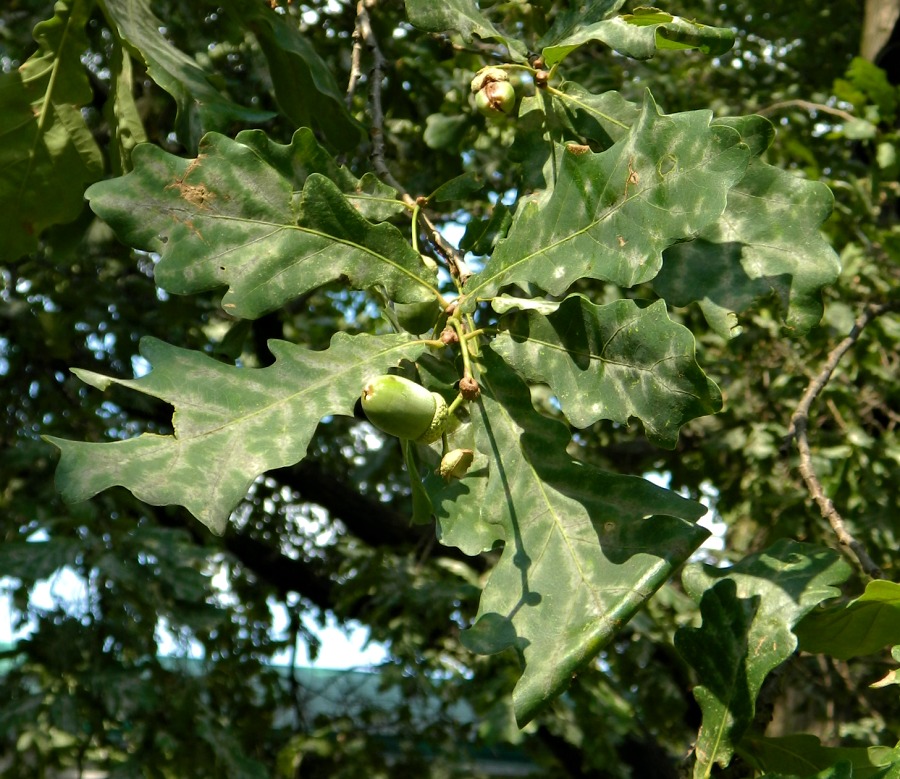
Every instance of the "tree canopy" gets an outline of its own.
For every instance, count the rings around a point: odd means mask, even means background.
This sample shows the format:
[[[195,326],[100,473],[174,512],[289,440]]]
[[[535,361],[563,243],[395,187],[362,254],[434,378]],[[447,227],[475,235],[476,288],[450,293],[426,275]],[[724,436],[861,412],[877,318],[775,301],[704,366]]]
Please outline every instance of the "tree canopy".
[[[92,766],[116,777],[490,776],[474,756],[515,749],[535,775],[553,777],[893,777],[899,772],[897,674],[900,652],[897,572],[900,393],[898,85],[889,38],[872,59],[872,5],[694,0],[661,9],[613,0],[580,3],[362,0],[354,2],[19,0],[0,11],[0,323],[0,386],[6,412],[1,428],[0,573],[26,637],[0,652],[0,767],[11,778]],[[363,623],[389,655],[356,707],[316,707],[295,664],[298,645],[318,645],[310,620]],[[64,569],[81,578],[84,593],[39,607],[32,590]],[[160,656],[164,634],[176,637],[175,657]]]

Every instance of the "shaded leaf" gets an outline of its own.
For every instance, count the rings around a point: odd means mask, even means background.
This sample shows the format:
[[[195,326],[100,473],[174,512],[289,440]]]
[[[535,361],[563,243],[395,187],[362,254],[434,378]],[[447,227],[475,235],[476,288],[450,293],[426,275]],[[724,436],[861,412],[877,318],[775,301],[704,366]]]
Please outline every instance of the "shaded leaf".
[[[459,482],[458,509],[469,513],[468,530],[454,526],[453,533],[473,535],[475,545],[461,544],[464,551],[485,547],[486,537],[505,542],[503,552],[484,589],[474,625],[461,635],[464,643],[475,652],[492,653],[513,646],[525,662],[524,671],[514,691],[515,716],[522,726],[568,685],[574,673],[591,661],[636,611],[707,536],[707,531],[693,523],[706,509],[637,477],[615,475],[575,462],[565,451],[570,437],[566,427],[535,412],[526,384],[495,354],[486,348],[481,359],[481,398],[470,406],[476,447],[487,459],[487,482],[464,489],[485,478],[480,468]]]
[[[737,744],[753,718],[756,700],[765,677],[795,651],[798,642],[790,629],[820,602],[840,594],[835,585],[847,579],[850,567],[832,550],[782,539],[764,552],[746,557],[731,568],[719,569],[704,565],[691,565],[684,570],[683,583],[689,595],[700,603],[703,625],[698,628],[680,628],[675,635],[675,645],[679,652],[696,670],[699,683],[693,692],[703,712],[703,720],[695,747],[696,759],[694,777],[708,777],[714,764],[727,765]]]
[[[738,315],[752,306],[757,299],[775,293],[784,307],[786,324],[798,334],[804,334],[819,321],[822,314],[821,289],[837,280],[840,269],[839,259],[819,229],[832,210],[833,196],[826,185],[801,178],[754,159],[743,179],[728,193],[728,205],[721,218],[701,231],[697,240],[671,247],[665,253],[663,269],[653,282],[655,290],[672,305],[682,306],[697,301],[711,326],[724,337],[739,334]]]
[[[249,0],[226,0],[225,7],[237,11],[241,23],[252,30],[258,41],[268,64],[276,99],[281,110],[298,128],[315,126],[321,130],[328,143],[342,151],[354,150],[363,138],[363,128],[347,109],[342,92],[331,70],[315,49],[308,36],[301,31],[295,19],[289,15],[276,13],[273,6]]]
[[[444,202],[463,199],[482,189],[485,183],[482,177],[474,173],[466,172],[441,185],[427,198],[429,201]]]
[[[809,614],[794,630],[804,651],[828,654],[842,660],[881,651],[887,647],[900,643],[900,585],[886,580],[874,580],[867,584],[865,592],[858,598],[848,603],[835,604]]]
[[[376,336],[335,334],[328,349],[317,353],[283,341],[268,341],[276,363],[263,369],[243,369],[223,364],[199,352],[178,348],[148,337],[141,341],[141,353],[154,368],[147,376],[132,380],[109,378],[87,371],[73,371],[85,382],[102,390],[115,383],[174,405],[174,435],[145,434],[133,439],[109,443],[82,443],[47,437],[62,453],[55,479],[66,502],[78,502],[112,486],[123,485],[142,501],[155,505],[182,505],[216,534],[224,533],[230,513],[245,496],[254,480],[265,471],[294,464],[305,457],[309,442],[321,418],[334,414],[350,415],[366,381],[407,359],[413,360],[425,350],[425,343],[404,335]]]
[[[555,42],[565,40],[587,26],[599,22],[608,18],[618,10],[624,4],[624,0],[588,0],[580,3],[575,7],[563,8],[555,16],[550,28],[537,44],[538,50]]]
[[[735,38],[732,29],[708,26],[660,11],[654,8],[636,8],[634,13],[603,20],[575,30],[564,38],[545,43],[541,53],[547,65],[555,65],[577,48],[591,40],[603,43],[621,54],[638,59],[649,59],[661,50],[699,50],[706,54],[717,55],[725,53],[733,47]]]
[[[115,175],[122,175],[131,169],[131,155],[136,145],[148,141],[132,91],[133,85],[133,71],[130,56],[118,40],[113,47],[110,64],[111,74],[111,84],[109,97],[104,106],[104,116],[109,124],[111,133],[111,148],[110,157],[112,170]]]
[[[437,2],[430,0],[406,0],[406,11],[410,24],[422,30],[437,33],[452,31],[457,33],[468,43],[479,40],[497,41],[506,46],[513,61],[525,62],[526,48],[522,42],[514,38],[508,37],[495,27],[481,12],[475,0],[444,0]]]
[[[99,0],[105,15],[120,39],[146,66],[148,75],[165,91],[174,98],[177,108],[175,127],[180,141],[189,149],[194,149],[205,131],[223,129],[235,121],[253,123],[265,121],[273,117],[272,112],[249,108],[235,103],[209,80],[207,72],[192,58],[172,45],[164,36],[165,24],[152,12],[149,0]]]
[[[74,220],[83,209],[83,185],[100,177],[103,167],[102,155],[79,109],[93,100],[93,94],[87,74],[79,59],[88,45],[84,30],[92,4],[86,0],[60,1],[54,5],[54,18],[38,23],[33,30],[39,49],[17,70],[0,74],[0,189],[0,260],[13,260],[35,249],[40,235],[48,226]]]
[[[467,225],[465,233],[460,241],[459,248],[465,252],[471,252],[477,255],[484,255],[489,254],[498,241],[507,235],[510,226],[512,222],[512,215],[509,207],[502,203],[497,203],[493,207],[489,217],[483,220],[472,219]]]
[[[333,173],[334,164],[313,139],[310,130],[300,130],[288,146],[273,143],[261,131],[244,131],[233,140],[212,132],[203,138],[198,158],[187,161],[148,144],[136,148],[133,157],[135,170],[124,177],[95,184],[86,193],[95,212],[110,224],[122,240],[135,247],[162,253],[154,275],[160,287],[177,294],[188,294],[228,285],[222,305],[231,315],[253,319],[322,284],[341,279],[358,288],[382,284],[390,298],[399,302],[416,302],[437,298],[436,277],[395,226],[368,222],[335,184],[318,170]],[[348,174],[337,178],[349,189],[355,179]],[[365,193],[356,197],[367,203],[371,197]]]
[[[894,765],[900,766],[900,750],[883,747],[824,747],[817,737],[805,733],[781,737],[748,736],[742,743],[740,751],[747,761],[761,771],[776,772],[780,775],[807,777],[829,776],[828,770],[841,764],[850,767],[851,771],[837,776],[851,776],[855,779],[874,779],[883,775],[884,769]]]
[[[729,188],[743,176],[750,152],[733,129],[711,125],[711,112],[699,111],[666,116],[661,114],[648,93],[642,113],[627,136],[599,155],[569,147],[562,160],[559,176],[552,191],[521,203],[509,233],[480,273],[467,280],[463,307],[470,311],[479,299],[490,298],[505,284],[535,284],[551,294],[562,294],[575,280],[585,277],[604,279],[626,287],[654,278],[662,264],[662,250],[680,240],[690,238],[723,214]]]
[[[631,416],[640,418],[651,441],[667,448],[675,447],[680,427],[693,418],[717,412],[722,407],[720,390],[701,370],[695,359],[695,340],[688,329],[669,320],[663,300],[641,309],[634,301],[622,299],[599,307],[580,295],[572,295],[559,305],[558,310],[548,315],[533,310],[512,319],[509,334],[501,334],[494,343],[495,350],[527,380],[549,384],[569,422],[581,429],[603,418],[626,424]]]
[[[6,576],[17,578],[26,583],[30,583],[50,577],[63,566],[75,564],[82,549],[77,540],[64,538],[53,538],[46,541],[7,541],[0,545],[0,571]]]
[[[630,128],[641,116],[641,106],[626,100],[618,91],[609,91],[599,94],[593,94],[575,82],[565,82],[551,91],[553,108],[562,123],[568,128],[605,149],[628,134]]]

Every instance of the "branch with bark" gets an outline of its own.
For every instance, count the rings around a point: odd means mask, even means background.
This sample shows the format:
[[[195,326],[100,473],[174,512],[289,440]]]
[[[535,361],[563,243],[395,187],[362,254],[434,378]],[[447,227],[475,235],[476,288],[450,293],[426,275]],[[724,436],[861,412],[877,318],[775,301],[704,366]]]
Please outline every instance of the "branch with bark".
[[[822,517],[828,521],[842,547],[852,553],[864,573],[872,578],[882,578],[881,570],[871,557],[865,547],[849,530],[844,519],[827,496],[815,470],[808,435],[809,414],[813,403],[829,382],[842,357],[855,345],[867,325],[881,315],[896,308],[896,303],[870,304],[857,319],[848,335],[829,353],[821,370],[811,379],[792,416],[785,443],[789,444],[791,440],[795,440],[799,454],[799,470],[810,494],[820,510]]]

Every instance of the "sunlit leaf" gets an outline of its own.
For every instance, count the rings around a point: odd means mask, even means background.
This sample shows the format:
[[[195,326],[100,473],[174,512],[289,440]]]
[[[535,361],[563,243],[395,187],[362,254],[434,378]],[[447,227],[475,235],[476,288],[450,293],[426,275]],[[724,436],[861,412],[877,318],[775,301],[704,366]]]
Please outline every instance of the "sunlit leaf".
[[[222,305],[231,315],[253,319],[318,286],[340,279],[358,288],[382,284],[390,298],[399,302],[417,302],[436,298],[436,276],[395,226],[368,222],[353,205],[361,203],[368,207],[377,194],[355,191],[348,199],[324,173],[333,175],[338,168],[313,140],[310,130],[300,130],[288,147],[271,142],[261,131],[244,131],[233,140],[211,132],[202,141],[198,158],[186,161],[147,143],[135,149],[133,173],[94,185],[86,192],[94,211],[108,222],[122,239],[135,247],[161,253],[154,277],[159,285],[172,293],[187,294],[228,285]],[[352,191],[355,178],[345,173],[334,177]]]
[[[486,475],[480,467],[472,477],[482,481],[473,491],[464,478],[455,499],[469,516],[469,531],[481,546],[488,535],[504,542],[504,551],[484,589],[475,624],[461,638],[472,651],[489,654],[514,647],[526,664],[513,695],[520,726],[532,719],[540,708],[567,687],[574,673],[590,661],[624,624],[704,539],[708,532],[692,523],[705,512],[702,506],[636,477],[614,475],[573,461],[566,451],[569,436],[566,427],[535,412],[526,384],[496,355],[486,348],[479,375],[483,394],[471,410],[477,450],[486,457]],[[465,536],[465,527],[456,526],[453,532]]]
[[[526,48],[522,42],[501,32],[481,13],[476,0],[444,0],[438,3],[431,0],[406,0],[406,10],[410,24],[422,30],[438,33],[452,31],[458,33],[464,41],[471,42],[479,40],[497,41],[505,45],[513,61],[525,61]]]
[[[336,334],[328,350],[316,352],[282,341],[268,342],[277,362],[263,369],[243,369],[221,363],[199,352],[178,348],[148,337],[141,341],[141,354],[154,367],[148,375],[132,380],[109,378],[89,371],[75,370],[80,379],[102,390],[114,383],[165,401],[174,407],[174,435],[144,434],[136,438],[108,443],[85,443],[47,437],[63,453],[57,471],[57,485],[65,500],[76,503],[117,484],[125,487],[141,500],[154,505],[182,505],[216,534],[224,533],[230,513],[245,496],[254,480],[263,472],[302,461],[315,428],[323,417],[335,414],[350,415],[366,381],[407,359],[413,360],[425,350],[425,343],[404,335],[377,336]]]
[[[578,27],[565,37],[543,41],[542,54],[547,65],[557,64],[577,48],[593,40],[604,44],[624,55],[638,59],[649,59],[661,50],[699,50],[706,54],[715,55],[723,54],[732,48],[735,38],[732,29],[712,27],[666,13],[654,8],[637,8],[633,13],[607,19],[585,26]]]
[[[774,293],[784,306],[786,324],[797,334],[804,334],[819,321],[822,315],[821,289],[837,280],[840,269],[839,258],[819,230],[832,211],[833,196],[825,184],[807,180],[754,159],[744,177],[728,194],[728,205],[721,218],[701,231],[697,240],[671,247],[665,253],[663,269],[653,282],[654,289],[671,304],[682,306],[697,301],[712,327],[725,337],[739,333],[739,316],[760,298]]]
[[[511,320],[509,332],[498,337],[493,348],[527,380],[549,384],[569,422],[584,429],[602,418],[625,424],[634,415],[642,421],[650,440],[664,447],[674,448],[680,427],[691,419],[717,412],[721,407],[721,396],[714,383],[707,378],[695,360],[695,341],[689,330],[669,320],[663,300],[641,309],[634,301],[622,300],[598,307],[579,294],[563,300],[556,311],[545,316],[541,311],[530,311]]]
[[[850,572],[848,564],[833,550],[782,539],[764,552],[746,557],[731,568],[719,569],[705,565],[692,565],[685,569],[683,576],[684,588],[700,605],[703,622],[700,628],[684,627],[675,634],[675,645],[680,653],[696,670],[699,683],[693,692],[704,714],[696,746],[695,779],[708,776],[713,764],[727,765],[738,742],[752,721],[758,694],[765,677],[793,653],[798,643],[791,629],[820,602],[840,594],[835,586],[846,580]]]
[[[533,196],[520,205],[509,234],[480,272],[468,280],[464,307],[472,308],[478,299],[490,298],[505,284],[532,283],[552,294],[561,294],[578,278],[591,277],[629,286],[654,278],[662,264],[662,251],[674,243],[692,237],[720,217],[725,208],[727,191],[744,175],[750,151],[733,128],[711,125],[711,112],[701,111],[663,116],[648,93],[641,116],[625,137],[609,149],[596,155],[585,149],[567,148],[555,186],[549,194]]]

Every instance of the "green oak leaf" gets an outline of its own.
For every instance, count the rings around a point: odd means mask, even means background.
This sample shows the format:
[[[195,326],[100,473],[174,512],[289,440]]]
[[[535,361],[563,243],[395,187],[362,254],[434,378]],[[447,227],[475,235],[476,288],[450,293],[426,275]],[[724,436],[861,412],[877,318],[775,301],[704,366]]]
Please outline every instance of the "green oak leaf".
[[[136,438],[108,443],[87,443],[47,437],[62,453],[56,476],[58,488],[67,502],[78,502],[112,486],[123,485],[142,501],[155,505],[182,505],[215,533],[223,534],[230,515],[258,476],[268,470],[292,465],[304,458],[311,438],[321,418],[335,414],[350,415],[365,383],[406,359],[415,360],[428,346],[408,335],[348,335],[337,332],[326,351],[314,351],[282,341],[268,341],[276,363],[263,369],[244,369],[221,363],[199,352],[178,348],[152,338],[143,338],[139,349],[154,369],[147,375],[133,380],[109,378],[86,370],[73,371],[85,382],[102,390],[115,383],[174,405],[173,435],[144,434]]]
[[[695,359],[695,342],[690,330],[669,320],[664,300],[644,307],[625,299],[598,306],[579,294],[563,300],[556,311],[547,315],[534,310],[512,317],[508,332],[497,337],[492,347],[528,381],[549,384],[569,422],[581,429],[603,418],[625,424],[632,415],[641,419],[650,440],[663,447],[674,448],[680,427],[691,419],[720,411],[722,403],[719,389],[701,370]]]
[[[806,734],[796,734],[782,737],[763,737],[749,734],[742,742],[739,751],[749,764],[769,777],[783,776],[787,779],[798,777],[815,778],[829,776],[828,772],[834,765],[845,765],[845,772],[835,776],[857,779],[893,779],[897,774],[884,773],[886,768],[900,768],[900,749],[885,747],[825,747],[816,736]]]
[[[557,64],[573,51],[588,42],[598,41],[626,56],[638,59],[649,59],[662,50],[699,50],[706,54],[717,55],[725,53],[733,47],[735,39],[734,32],[728,28],[719,28],[701,24],[651,8],[636,8],[634,13],[602,20],[586,26],[580,26],[563,38],[542,40],[542,55],[548,67]]]
[[[515,38],[507,36],[495,27],[481,12],[475,0],[442,0],[438,2],[431,0],[405,0],[406,10],[409,21],[413,26],[428,32],[438,33],[453,31],[459,34],[465,42],[469,43],[479,40],[495,40],[506,46],[513,61],[525,63],[527,50],[524,44]]]
[[[825,184],[806,180],[754,159],[744,177],[728,194],[728,205],[720,219],[701,231],[696,240],[671,247],[665,251],[663,269],[653,282],[654,289],[671,305],[682,306],[697,301],[712,328],[726,337],[740,333],[737,315],[747,310],[759,298],[775,293],[786,311],[785,322],[796,334],[804,334],[819,321],[822,315],[821,288],[837,280],[840,269],[839,259],[819,229],[832,210],[833,196]]]
[[[635,103],[628,101],[617,91],[609,91],[594,95],[576,82],[564,82],[556,88],[550,87],[548,91],[552,98],[553,109],[559,121],[571,131],[599,146],[601,150],[608,148],[627,135],[632,125],[640,118],[642,108]]]
[[[525,663],[512,698],[520,727],[569,684],[573,674],[586,665],[709,534],[693,522],[706,511],[702,506],[636,477],[612,474],[574,461],[565,451],[570,438],[567,426],[536,413],[526,383],[496,354],[485,346],[479,361],[482,396],[470,405],[476,448],[486,458],[487,484],[462,481],[458,499],[466,508],[473,545],[461,544],[465,552],[484,547],[488,537],[504,543],[503,552],[484,589],[474,625],[462,634],[463,643],[473,651],[492,654],[513,646]],[[457,525],[444,535],[464,536],[467,530]],[[485,479],[481,467],[472,479]]]
[[[363,138],[363,127],[347,109],[344,95],[331,70],[315,49],[308,34],[304,34],[292,16],[276,13],[273,7],[253,0],[225,0],[224,7],[237,11],[240,21],[253,32],[266,58],[279,109],[298,127],[316,126],[334,147],[343,151],[354,150]]]
[[[562,156],[559,174],[552,191],[531,197],[519,207],[511,229],[482,270],[469,279],[464,289],[463,310],[473,310],[478,299],[491,298],[503,285],[532,283],[554,295],[563,293],[575,280],[585,277],[603,279],[628,287],[654,278],[662,264],[662,251],[676,242],[691,238],[723,214],[728,190],[744,175],[750,151],[733,128],[712,124],[711,111],[698,111],[663,116],[648,92],[641,115],[627,135],[599,155],[570,145]]]
[[[61,0],[55,4],[53,17],[36,25],[33,32],[39,48],[19,69],[0,74],[0,207],[0,260],[12,261],[36,248],[41,233],[49,226],[73,221],[83,209],[83,185],[99,178],[104,170],[102,154],[79,109],[93,101],[93,93],[87,73],[79,58],[89,45],[84,31],[92,5],[86,0]]]
[[[131,169],[131,154],[136,146],[148,140],[133,93],[133,71],[131,57],[118,39],[113,45],[110,63],[111,77],[109,98],[104,105],[104,116],[110,127],[110,159],[112,170],[115,175],[122,175]]]
[[[273,118],[273,113],[243,106],[234,102],[209,80],[207,72],[192,58],[172,45],[164,35],[165,25],[152,11],[149,0],[101,0],[101,7],[110,24],[132,54],[140,59],[146,66],[148,75],[165,91],[174,98],[177,108],[175,127],[178,137],[187,148],[195,148],[204,131],[226,128],[234,122],[258,123]]]
[[[900,584],[884,580],[876,580],[868,583],[865,592],[858,598],[848,603],[835,604],[809,614],[795,629],[802,650],[809,652],[829,654],[842,660],[878,652],[890,646],[900,643]]]
[[[699,684],[693,691],[703,713],[703,720],[695,747],[696,759],[694,778],[708,777],[714,764],[727,765],[740,739],[752,721],[756,700],[765,677],[795,651],[798,642],[791,629],[820,602],[839,595],[838,585],[850,575],[849,565],[834,550],[782,539],[764,552],[746,557],[731,568],[719,569],[706,565],[693,565],[686,568],[682,577],[686,591],[700,606],[703,622],[700,628],[681,627],[675,634],[675,646],[688,663],[696,669]]]
[[[214,132],[206,135],[200,145],[200,154],[195,160],[184,160],[147,143],[134,149],[134,170],[124,177],[94,184],[86,193],[95,212],[110,224],[122,240],[135,247],[161,253],[154,275],[159,286],[175,294],[189,294],[228,285],[222,307],[236,317],[255,318],[310,290],[339,278],[358,289],[381,284],[392,301],[413,303],[437,298],[436,276],[393,224],[371,224],[353,204],[369,204],[373,196],[364,191],[348,199],[329,177],[333,164],[316,144],[309,130],[300,130],[288,146],[273,143],[261,131],[244,131],[233,140]],[[337,180],[350,189],[352,176],[341,176]]]
[[[586,0],[578,3],[576,7],[561,8],[555,16],[552,25],[542,37],[536,46],[538,50],[559,41],[566,40],[586,27],[609,18],[624,4],[624,0]]]

